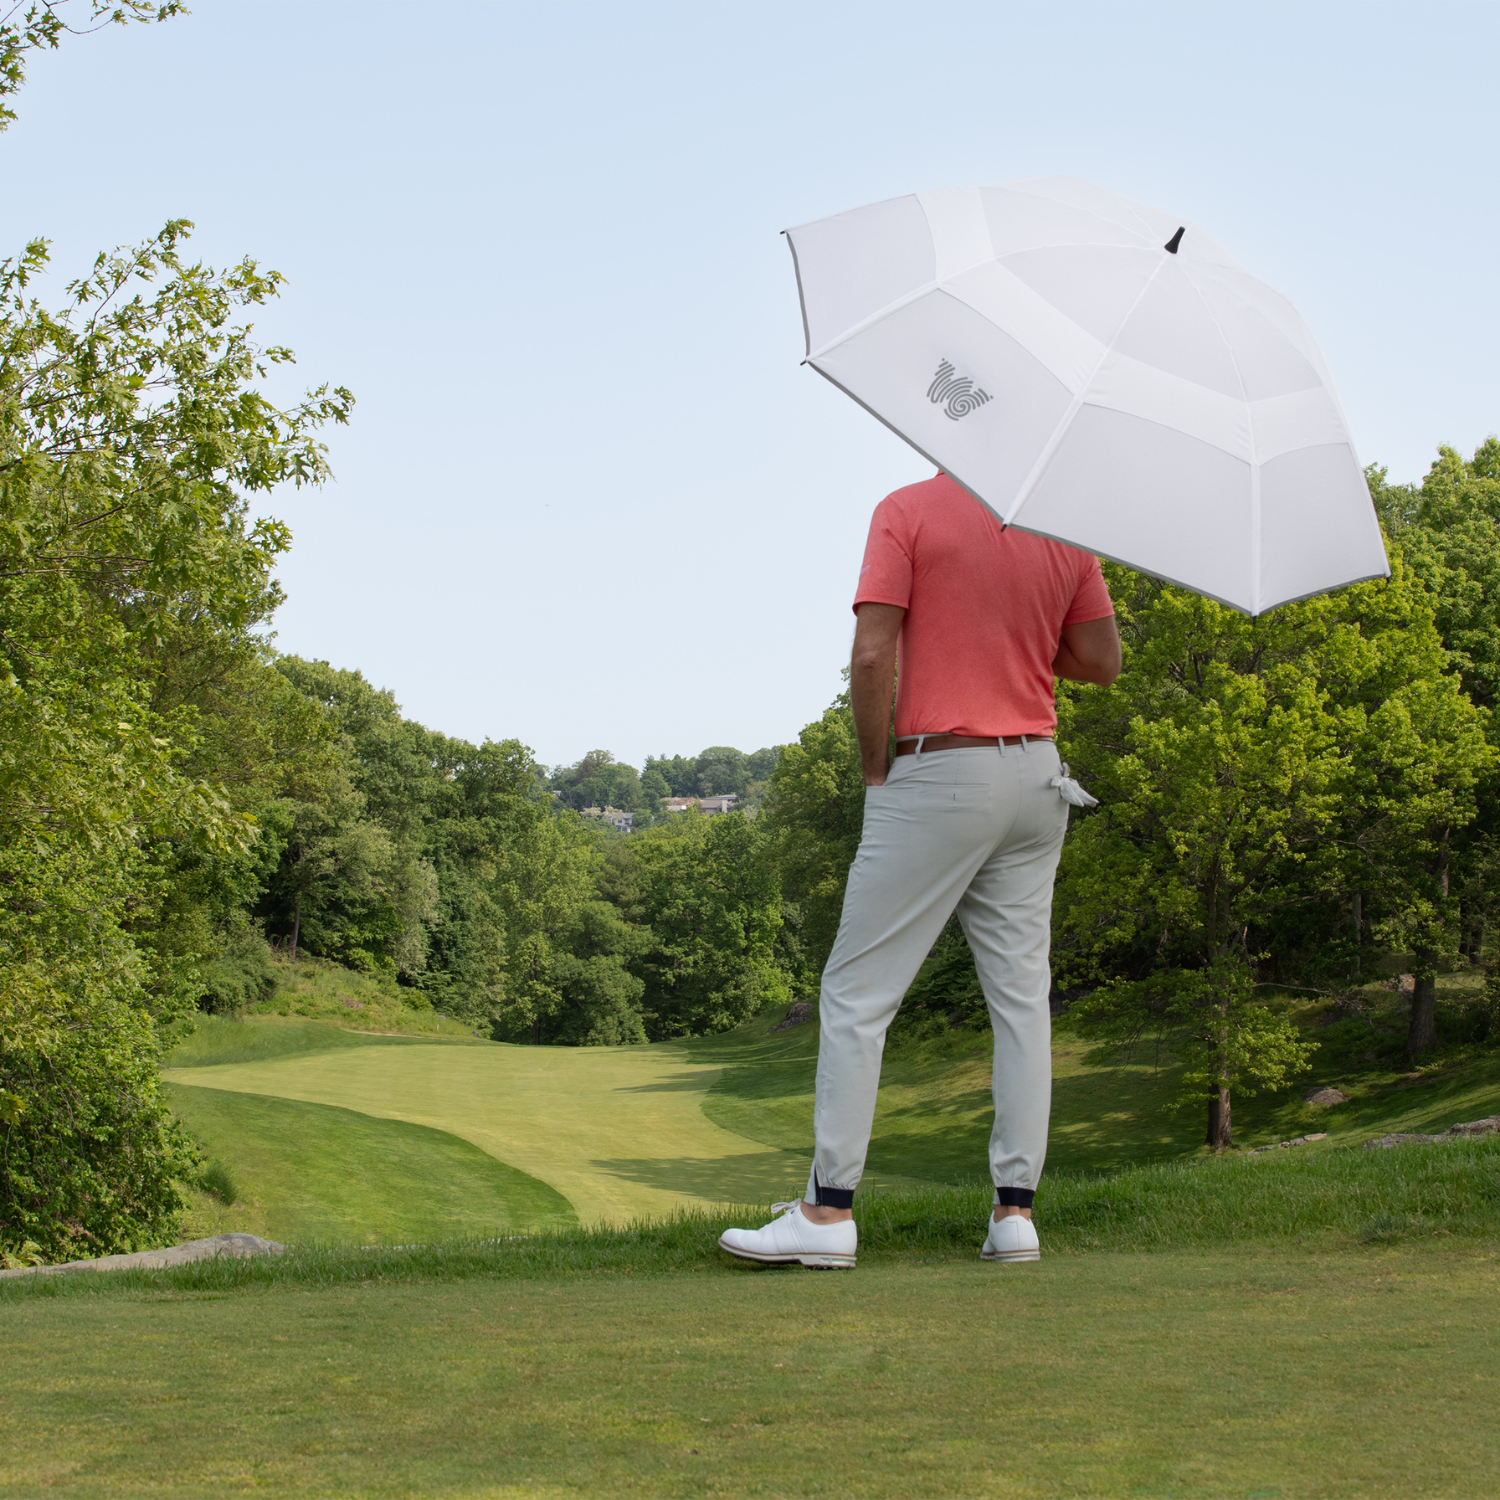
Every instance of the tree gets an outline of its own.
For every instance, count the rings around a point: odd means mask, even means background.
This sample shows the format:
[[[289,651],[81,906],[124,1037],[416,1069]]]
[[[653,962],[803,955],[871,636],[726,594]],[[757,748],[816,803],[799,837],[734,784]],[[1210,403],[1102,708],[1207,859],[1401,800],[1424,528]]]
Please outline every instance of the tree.
[[[553,961],[560,1002],[550,1017],[543,1040],[579,1045],[622,1045],[648,1041],[641,1004],[646,983],[631,972],[630,963],[650,950],[654,939],[650,931],[629,923],[614,904],[606,900],[582,901],[573,913],[571,927],[563,934],[563,949]]]
[[[594,749],[573,767],[555,769],[550,785],[560,792],[564,804],[575,809],[613,807],[623,811],[633,811],[646,807],[647,799],[639,775],[633,767],[619,764],[610,751]]]
[[[294,956],[305,917],[311,952],[362,968],[388,970],[412,983],[426,968],[430,928],[438,918],[438,879],[426,847],[432,800],[440,783],[436,760],[446,743],[419,724],[404,720],[391,693],[375,690],[358,672],[338,671],[327,664],[288,657],[278,660],[277,671],[315,705],[339,749],[326,770],[289,793],[275,817],[286,826],[280,867],[263,908],[282,933],[289,933]]]
[[[167,849],[230,869],[249,853],[259,832],[201,756],[208,737],[201,702],[160,691],[173,643],[206,633],[242,638],[277,598],[269,570],[289,539],[280,522],[249,519],[247,496],[285,483],[319,482],[327,472],[317,427],[347,417],[349,393],[319,389],[293,409],[280,410],[256,389],[269,364],[291,359],[285,350],[259,350],[235,314],[275,296],[280,279],[247,261],[224,274],[180,258],[188,225],[172,223],[143,247],[99,258],[57,314],[40,307],[27,290],[48,264],[43,242],[0,264],[0,881],[7,898],[0,910],[0,1241],[29,1238],[52,1254],[129,1246],[164,1232],[180,1205],[174,1183],[192,1157],[156,1094],[155,1065],[169,1026],[193,1006],[202,978],[135,939],[165,907],[173,883]]]
[[[1391,582],[1361,585],[1248,619],[1200,597],[1115,568],[1109,572],[1126,646],[1126,669],[1111,689],[1069,687],[1060,697],[1060,736],[1101,806],[1076,822],[1065,845],[1057,893],[1058,962],[1074,979],[1099,986],[1078,1012],[1080,1024],[1107,1042],[1128,1043],[1150,1030],[1188,1063],[1188,1093],[1207,1104],[1209,1145],[1230,1145],[1232,1093],[1280,1088],[1306,1065],[1309,1047],[1258,993],[1257,978],[1291,966],[1342,961],[1326,935],[1354,891],[1372,898],[1382,930],[1430,943],[1444,906],[1433,874],[1449,834],[1473,818],[1475,783],[1490,761],[1479,716],[1450,670],[1427,603],[1397,559]],[[1305,952],[1309,912],[1323,938],[1321,957]]]
[[[643,772],[643,778],[651,779],[651,785],[664,784],[667,790],[656,794],[660,796],[691,797],[699,794],[698,770],[697,759],[680,756],[669,757],[648,757]]]
[[[1485,727],[1492,743],[1497,743],[1496,699],[1500,684],[1500,439],[1491,436],[1467,462],[1453,448],[1443,447],[1420,485],[1390,486],[1383,469],[1368,470],[1372,495],[1392,545],[1400,555],[1414,585],[1424,591],[1440,636],[1471,700],[1486,711]],[[1422,883],[1427,899],[1398,922],[1385,924],[1384,936],[1410,948],[1415,978],[1406,1054],[1413,1060],[1436,1044],[1436,973],[1439,962],[1479,962],[1485,928],[1494,921],[1500,902],[1500,773],[1493,764],[1481,777],[1476,791],[1477,815],[1465,824],[1440,823],[1407,879]]]
[[[26,54],[34,50],[58,48],[64,35],[83,35],[109,24],[162,21],[185,12],[181,0],[164,0],[164,4],[146,0],[90,0],[88,23],[81,31],[67,24],[62,7],[68,0],[38,0],[26,5],[23,0],[0,14],[0,132],[7,128],[17,115],[3,100],[18,91],[24,80]]]
[[[795,905],[806,966],[800,983],[813,986],[831,951],[840,920],[848,874],[862,834],[865,785],[848,693],[841,694],[819,720],[803,728],[797,744],[783,747],[772,777],[767,809],[760,820],[769,841],[769,856],[777,869],[784,898]]]
[[[790,1000],[790,988],[776,961],[776,940],[781,921],[781,901],[776,875],[765,855],[758,825],[736,812],[709,818],[691,811],[632,837],[635,919],[650,930],[652,945],[633,966],[645,983],[644,1005],[647,1034],[654,1040],[726,1030],[766,1007]]]

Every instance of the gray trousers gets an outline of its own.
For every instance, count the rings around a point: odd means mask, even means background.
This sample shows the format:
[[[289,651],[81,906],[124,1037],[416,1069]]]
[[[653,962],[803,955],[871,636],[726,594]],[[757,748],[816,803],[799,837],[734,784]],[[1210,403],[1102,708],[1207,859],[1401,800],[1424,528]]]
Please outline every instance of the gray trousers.
[[[990,1146],[990,1171],[996,1187],[1035,1189],[1043,1169],[1051,1101],[1050,1022],[1050,917],[1055,874],[1069,809],[1050,782],[1062,769],[1052,742],[1032,742],[1026,746],[964,748],[897,757],[885,785],[867,788],[862,838],[849,879],[838,935],[822,977],[815,1113],[815,1158],[807,1198],[814,1202],[817,1187],[852,1191],[861,1181],[870,1138],[886,1032],[909,986],[955,907],[976,961],[994,1032],[993,1090],[995,1117]]]

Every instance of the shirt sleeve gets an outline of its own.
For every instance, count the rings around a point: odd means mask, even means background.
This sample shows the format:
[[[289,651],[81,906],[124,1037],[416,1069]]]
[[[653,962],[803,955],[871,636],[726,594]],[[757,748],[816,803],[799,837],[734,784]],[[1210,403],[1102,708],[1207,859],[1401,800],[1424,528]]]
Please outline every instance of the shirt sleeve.
[[[1066,625],[1104,618],[1114,613],[1114,606],[1103,579],[1100,564],[1097,558],[1091,556],[1082,570],[1073,600],[1063,622]]]
[[[913,548],[909,528],[902,513],[888,498],[878,505],[872,518],[853,607],[868,602],[893,605],[904,609],[909,607],[913,573]]]

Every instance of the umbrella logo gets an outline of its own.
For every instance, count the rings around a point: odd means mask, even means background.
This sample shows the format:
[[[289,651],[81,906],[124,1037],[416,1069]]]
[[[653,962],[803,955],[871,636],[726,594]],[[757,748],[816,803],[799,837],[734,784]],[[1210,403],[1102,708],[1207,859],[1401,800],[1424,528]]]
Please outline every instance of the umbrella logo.
[[[928,399],[934,404],[943,404],[947,416],[955,422],[993,399],[990,395],[977,387],[971,378],[957,376],[953,363],[945,359],[940,364],[934,378],[927,391]]]

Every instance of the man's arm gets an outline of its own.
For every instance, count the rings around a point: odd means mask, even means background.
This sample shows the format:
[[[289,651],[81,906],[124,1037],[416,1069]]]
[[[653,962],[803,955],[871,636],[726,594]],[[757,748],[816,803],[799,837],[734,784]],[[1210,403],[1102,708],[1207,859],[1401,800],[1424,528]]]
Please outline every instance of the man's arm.
[[[1060,647],[1053,663],[1054,676],[1070,680],[1107,686],[1114,682],[1122,668],[1122,651],[1114,615],[1109,615],[1099,619],[1066,625],[1062,629]]]
[[[866,785],[883,785],[889,769],[889,745],[898,638],[906,610],[897,606],[868,602],[857,605],[857,620],[851,664],[850,692],[855,727],[860,749]]]

